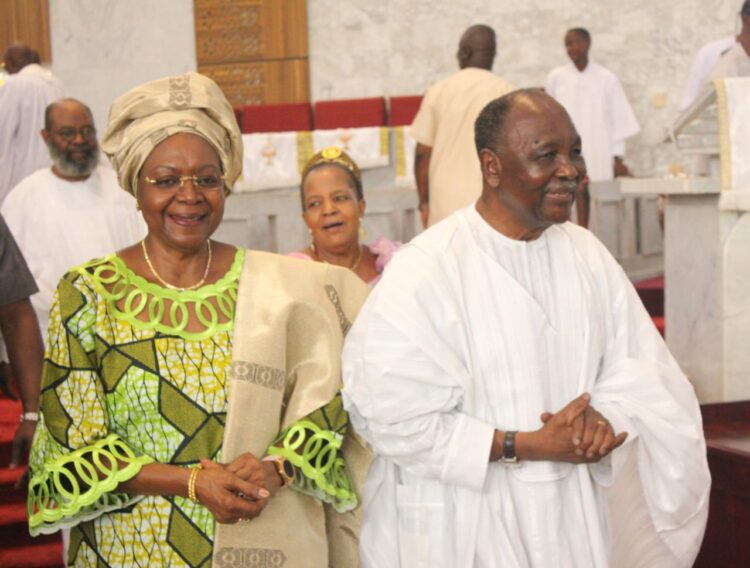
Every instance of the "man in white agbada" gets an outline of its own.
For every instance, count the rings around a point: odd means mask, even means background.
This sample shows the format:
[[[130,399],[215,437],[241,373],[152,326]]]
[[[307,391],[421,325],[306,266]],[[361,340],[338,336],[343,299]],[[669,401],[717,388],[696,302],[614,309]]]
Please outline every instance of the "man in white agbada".
[[[44,126],[44,114],[46,106],[64,95],[62,83],[49,71],[41,67],[36,52],[24,44],[13,44],[6,51],[4,57],[5,67],[9,74],[0,87],[0,160],[0,205],[10,190],[22,179],[31,173],[50,164],[50,159],[45,146],[39,135]]]
[[[23,254],[40,291],[31,297],[44,337],[47,329],[52,298],[60,278],[71,268],[86,261],[130,245],[145,236],[145,228],[133,197],[119,188],[116,176],[111,169],[98,165],[99,151],[92,115],[88,107],[73,99],[63,99],[50,105],[42,114],[46,125],[40,137],[46,144],[54,165],[34,172],[12,189],[2,205],[1,211]]]
[[[568,222],[577,185],[585,172],[579,136],[563,107],[538,90],[517,91],[490,103],[476,121],[476,138],[485,186],[480,200],[420,235],[397,253],[350,330],[344,352],[344,401],[356,431],[371,444],[376,456],[367,478],[360,540],[364,568],[498,568],[622,568],[692,566],[706,523],[710,480],[698,404],[692,388],[673,359],[620,266],[590,232]]]
[[[589,210],[588,181],[605,181],[630,174],[624,162],[625,140],[639,133],[640,127],[619,80],[613,72],[590,59],[588,55],[591,43],[589,32],[582,28],[573,28],[566,33],[565,44],[570,63],[551,70],[546,81],[546,91],[565,107],[582,138],[588,178],[580,188],[577,206],[578,221],[583,227],[588,225]]]

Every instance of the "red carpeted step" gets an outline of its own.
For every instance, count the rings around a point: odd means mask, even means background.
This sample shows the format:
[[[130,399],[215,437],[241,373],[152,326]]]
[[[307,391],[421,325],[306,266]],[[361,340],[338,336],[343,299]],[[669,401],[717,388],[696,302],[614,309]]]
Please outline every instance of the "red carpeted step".
[[[26,470],[26,467],[19,467],[15,469],[0,468],[0,504],[7,504],[14,503],[25,504],[26,498],[26,491],[24,487],[17,489],[15,487],[16,482],[22,477]]]
[[[5,398],[0,398],[0,468],[4,468],[9,464],[12,453],[12,441],[19,423],[19,417],[22,411],[22,406],[19,401],[15,401]]]
[[[649,314],[653,317],[664,317],[664,277],[657,277],[635,283],[634,285],[641,299]]]
[[[24,547],[4,548],[0,549],[0,565],[4,568],[59,568],[63,566],[62,557],[62,541],[59,541],[31,547]]]
[[[22,410],[21,403],[0,396],[0,568],[58,568],[64,565],[62,561],[62,541],[60,533],[35,537],[31,537],[28,531],[26,512],[26,488],[15,489],[14,484],[24,474],[25,466],[13,470],[6,468],[11,456],[12,440],[18,425],[19,416]]]

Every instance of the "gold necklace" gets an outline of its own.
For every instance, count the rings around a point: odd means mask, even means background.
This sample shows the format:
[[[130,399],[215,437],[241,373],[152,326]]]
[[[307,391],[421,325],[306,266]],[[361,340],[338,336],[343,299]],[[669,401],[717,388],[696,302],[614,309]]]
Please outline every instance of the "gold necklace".
[[[156,270],[152,263],[148,254],[144,238],[141,242],[141,246],[144,258],[153,276],[166,288],[178,291],[189,291],[194,290],[202,286],[205,282],[209,273],[212,260],[212,248],[210,239],[207,241],[208,255],[207,262],[202,279],[193,285],[186,287],[179,287],[165,281]]]
[[[355,261],[352,266],[347,268],[355,272],[357,269],[362,259],[362,245],[358,245],[358,255]],[[319,260],[327,264],[332,264],[325,260],[319,255],[314,242],[310,242],[310,247],[312,251]]]

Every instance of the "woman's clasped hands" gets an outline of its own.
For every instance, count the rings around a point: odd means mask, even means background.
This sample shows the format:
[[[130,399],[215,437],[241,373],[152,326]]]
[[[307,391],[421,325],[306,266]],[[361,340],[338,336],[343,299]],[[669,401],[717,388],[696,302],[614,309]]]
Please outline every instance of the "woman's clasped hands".
[[[266,506],[269,500],[280,489],[280,480],[273,465],[268,462],[262,462],[249,452],[245,452],[228,464],[221,464],[208,459],[201,459],[202,470],[195,480],[195,489],[198,500],[209,509],[219,523],[231,524],[242,521],[247,521],[258,517]]]

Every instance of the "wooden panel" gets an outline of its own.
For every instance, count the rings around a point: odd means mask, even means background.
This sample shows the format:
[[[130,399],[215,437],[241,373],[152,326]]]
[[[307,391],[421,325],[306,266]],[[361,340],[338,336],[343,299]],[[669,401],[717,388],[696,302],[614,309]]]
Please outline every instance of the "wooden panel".
[[[695,563],[695,568],[736,567],[750,566],[750,541],[747,537],[747,528],[750,524],[750,400],[741,402],[701,405],[708,452],[708,461],[712,479],[708,522],[702,547]]]
[[[261,13],[263,0],[240,0],[229,2],[222,0],[194,0],[194,13],[196,40],[196,56],[199,65],[220,64],[263,59],[265,54],[264,36],[261,24]]]
[[[196,47],[198,70],[213,78],[222,88],[233,105],[240,106],[245,104],[303,102],[309,101],[308,45],[306,9],[305,0],[194,0]]]
[[[197,60],[201,64],[209,64],[303,57],[308,57],[306,7],[305,0],[194,0]]]
[[[246,104],[307,102],[309,98],[309,81],[307,59],[292,59],[279,61],[265,61],[249,63],[233,63],[222,65],[199,66],[199,72],[212,78],[219,84],[232,105],[238,107]]]
[[[51,61],[50,48],[49,19],[48,0],[1,0],[0,5],[0,50],[4,51],[11,42],[22,41],[38,51],[42,62],[48,63]]]

